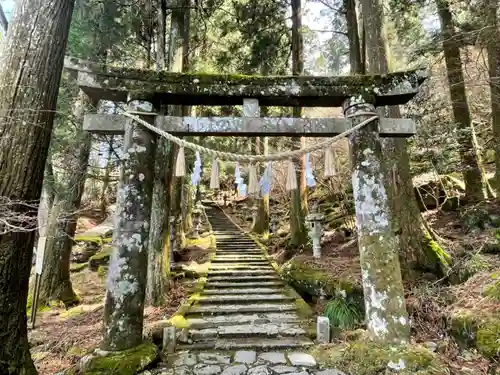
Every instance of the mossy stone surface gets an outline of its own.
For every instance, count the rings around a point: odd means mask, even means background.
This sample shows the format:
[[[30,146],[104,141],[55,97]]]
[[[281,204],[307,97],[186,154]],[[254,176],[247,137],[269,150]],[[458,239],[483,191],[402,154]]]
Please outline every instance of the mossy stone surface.
[[[280,275],[302,295],[307,294],[311,296],[318,297],[324,296],[329,297],[335,296],[338,292],[342,290],[348,295],[352,295],[363,296],[361,286],[357,285],[353,281],[342,279],[337,279],[323,271],[312,267],[299,261],[292,260],[281,268]]]
[[[438,359],[436,355],[424,347],[412,345],[405,345],[392,347],[383,345],[370,341],[365,338],[350,343],[334,346],[315,347],[312,353],[318,361],[327,367],[331,367],[343,371],[347,374],[356,375],[363,375],[384,374],[393,372],[402,375],[449,375],[450,373],[446,365]]]
[[[474,347],[484,356],[491,359],[496,359],[500,358],[500,318],[495,315],[483,315],[476,312],[463,312],[452,316],[451,323],[450,333],[462,348],[467,348]]]
[[[143,370],[157,360],[159,354],[156,346],[151,343],[145,343],[134,348],[128,350],[117,352],[112,352],[106,356],[99,356],[91,358],[88,363],[81,372],[84,375],[133,375],[138,373]]]
[[[109,262],[112,250],[112,246],[103,246],[102,250],[91,257],[90,258],[88,263],[89,267],[89,269],[93,271],[97,271],[99,267],[100,266],[109,264]]]
[[[78,78],[80,87],[88,94],[97,99],[105,99],[123,101],[129,96],[139,100],[158,101],[175,105],[241,105],[243,98],[258,98],[262,106],[316,106],[337,107],[342,105],[346,98],[367,95],[374,98],[377,106],[404,104],[417,94],[420,86],[428,75],[422,70],[418,70],[380,75],[362,75],[329,77],[307,76],[253,76],[234,74],[179,73],[161,71],[116,67],[82,61],[74,58],[67,58],[65,62],[66,68],[80,71]]]

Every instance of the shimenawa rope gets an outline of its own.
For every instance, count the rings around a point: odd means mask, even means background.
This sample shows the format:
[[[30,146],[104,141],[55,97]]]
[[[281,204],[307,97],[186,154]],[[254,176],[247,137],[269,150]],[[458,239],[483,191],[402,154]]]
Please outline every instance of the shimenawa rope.
[[[123,112],[123,115],[137,122],[148,129],[167,139],[177,144],[181,147],[188,148],[212,156],[212,157],[228,161],[234,161],[250,163],[256,162],[275,161],[280,161],[295,158],[327,148],[340,139],[353,133],[379,118],[378,114],[373,112],[361,112],[348,116],[348,118],[363,116],[373,116],[346,131],[331,138],[306,148],[266,155],[254,155],[238,154],[214,150],[209,148],[186,141],[171,134],[150,124],[136,115],[128,112]]]

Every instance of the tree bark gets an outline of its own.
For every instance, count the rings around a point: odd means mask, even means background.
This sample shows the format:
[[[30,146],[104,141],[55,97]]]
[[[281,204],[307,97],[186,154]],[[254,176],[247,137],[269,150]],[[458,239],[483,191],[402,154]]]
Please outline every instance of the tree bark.
[[[153,191],[152,213],[148,249],[148,275],[146,297],[146,302],[154,306],[160,306],[164,301],[170,270],[170,231],[169,218],[171,214],[180,214],[181,194],[178,188],[182,189],[182,178],[174,191],[174,186],[177,182],[174,175],[175,163],[178,147],[174,144],[161,137],[158,141],[158,151],[155,160],[155,173]],[[186,49],[185,15],[184,8],[180,6],[187,0],[178,0],[171,14],[171,24],[167,56],[166,66],[169,71],[179,72],[183,70],[183,64],[187,60],[183,57]],[[182,116],[182,107],[176,106],[170,106],[166,110],[170,116]]]
[[[145,294],[147,275],[147,245],[148,247],[153,184],[154,160],[157,142],[156,135],[131,120],[127,120],[123,147],[129,155],[123,162],[120,184],[117,195],[116,227],[113,236],[113,249],[108,273],[106,297],[104,316],[104,336],[101,348],[107,351],[120,351],[130,349],[140,344],[142,340]]]
[[[308,242],[308,238],[305,223],[305,216],[307,213],[307,190],[305,174],[305,155],[294,162],[299,163],[299,173],[297,174],[298,182],[298,189],[291,192],[290,221],[290,228],[291,236],[289,244],[293,247],[301,246]],[[292,74],[298,76],[303,74],[304,60],[304,55],[302,30],[302,7],[301,0],[292,0],[291,4],[292,8]],[[294,142],[297,148],[302,148],[306,139],[294,138]],[[298,107],[294,107],[293,112],[293,117],[301,117],[302,113],[302,108]]]
[[[346,17],[347,28],[347,32],[349,44],[349,53],[350,69],[352,73],[364,74],[365,72],[364,59],[361,55],[361,46],[359,34],[359,30],[357,14],[356,9],[356,4],[355,0],[344,0],[344,9]]]
[[[416,269],[430,271],[441,275],[449,269],[449,256],[435,243],[430,243],[429,234],[422,224],[422,217],[414,194],[412,178],[410,171],[410,160],[407,148],[407,140],[403,138],[385,138],[383,142],[383,155],[386,166],[386,188],[391,204],[393,231],[399,235],[399,255],[403,272],[407,277]],[[382,5],[379,0],[362,0],[363,22],[366,34],[368,73],[373,74],[381,74],[390,72],[387,56],[386,41],[383,26],[384,15]],[[381,111],[381,115],[400,119],[399,107],[395,106]]]
[[[480,169],[474,149],[470,129],[471,118],[468,105],[464,82],[460,52],[460,46],[456,36],[452,14],[447,0],[436,0],[436,3],[442,28],[441,33],[448,80],[454,120],[458,131],[457,138],[462,165],[466,193],[466,199],[471,202],[479,201],[484,198],[482,186],[482,181]]]
[[[0,196],[21,202],[39,202],[43,181],[43,177],[56,107],[58,91],[74,1],[70,0],[19,0],[2,51],[3,65],[0,75],[0,175]],[[35,232],[20,229],[0,235],[0,374],[20,374],[26,375],[37,374],[30,355],[27,334],[26,306]],[[27,207],[21,203],[15,206],[16,211],[27,214]],[[36,221],[36,211],[28,213]]]
[[[166,68],[166,0],[157,0],[157,25],[156,40],[157,44],[156,55],[156,68],[160,71]]]
[[[488,58],[488,67],[490,91],[490,97],[492,117],[493,143],[495,154],[495,173],[494,188],[498,194],[500,191],[500,36],[497,12],[498,10],[498,0],[485,0],[486,18],[486,25],[489,29],[486,40],[486,46]]]
[[[101,214],[104,218],[106,216],[107,208],[107,201],[106,196],[108,191],[110,180],[110,175],[113,168],[113,164],[112,160],[114,136],[111,136],[108,148],[105,171],[102,182],[102,188],[100,200],[100,208]]]
[[[75,305],[80,301],[73,290],[70,278],[70,260],[80,207],[86,179],[86,175],[91,149],[91,134],[83,130],[83,117],[86,110],[91,104],[88,96],[81,91],[74,106],[75,121],[79,127],[75,135],[77,147],[76,154],[68,164],[70,168],[65,191],[61,193],[57,203],[58,207],[52,210],[55,216],[53,223],[56,227],[50,232],[54,235],[47,243],[44,260],[44,271],[41,278],[40,303],[46,303],[52,300],[62,301],[66,307]]]

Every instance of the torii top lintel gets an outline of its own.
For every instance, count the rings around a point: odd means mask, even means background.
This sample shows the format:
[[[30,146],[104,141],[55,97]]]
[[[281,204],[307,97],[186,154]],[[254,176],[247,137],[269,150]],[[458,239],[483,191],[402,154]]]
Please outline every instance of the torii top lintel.
[[[259,100],[259,104],[265,106],[340,107],[347,98],[361,95],[371,97],[376,106],[395,105],[405,104],[417,94],[421,85],[427,77],[426,70],[417,70],[378,75],[362,75],[330,77],[312,76],[255,76],[160,72],[149,70],[116,67],[84,61],[68,56],[65,60],[65,69],[78,73],[78,83],[81,89],[95,100],[107,100],[125,102],[129,99],[134,99],[150,101],[157,107],[163,104],[184,105],[241,105],[244,98],[254,98]]]

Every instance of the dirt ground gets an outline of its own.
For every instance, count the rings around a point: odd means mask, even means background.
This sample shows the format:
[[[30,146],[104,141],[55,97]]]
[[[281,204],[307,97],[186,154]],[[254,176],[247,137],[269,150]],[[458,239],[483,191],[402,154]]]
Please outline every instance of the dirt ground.
[[[97,272],[86,269],[71,275],[73,287],[81,299],[81,304],[68,310],[63,307],[58,307],[38,312],[35,329],[30,329],[28,334],[33,358],[39,374],[46,375],[55,373],[73,365],[84,355],[98,346],[102,338],[103,326],[103,313],[105,293],[105,276],[99,276]],[[186,296],[186,291],[181,281],[176,281],[172,285],[168,294],[168,300],[165,307],[161,308],[146,307],[145,312],[145,331],[157,321],[167,318],[175,312]]]

